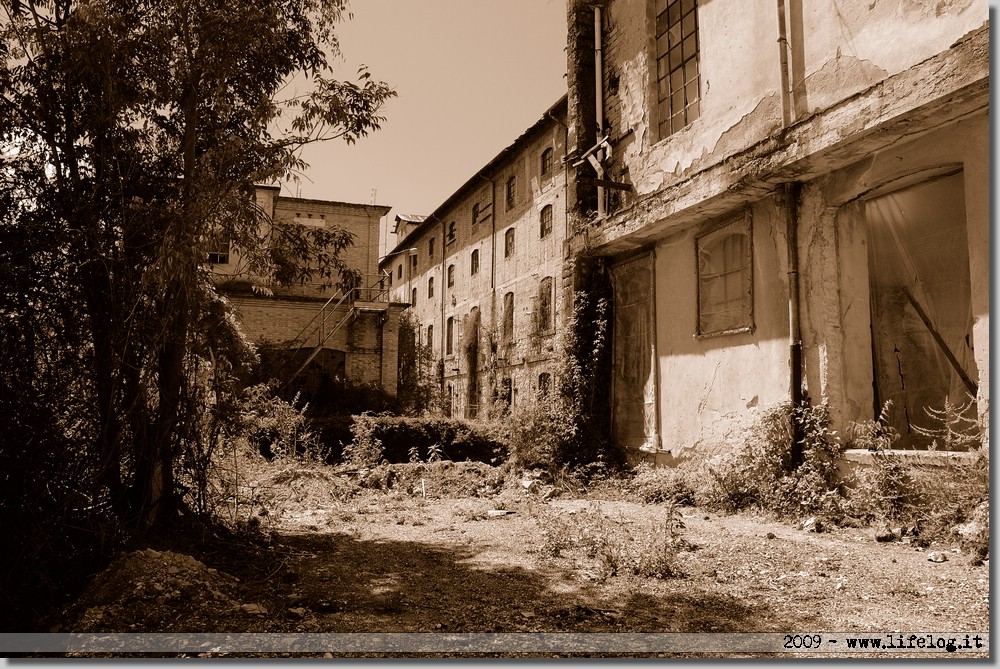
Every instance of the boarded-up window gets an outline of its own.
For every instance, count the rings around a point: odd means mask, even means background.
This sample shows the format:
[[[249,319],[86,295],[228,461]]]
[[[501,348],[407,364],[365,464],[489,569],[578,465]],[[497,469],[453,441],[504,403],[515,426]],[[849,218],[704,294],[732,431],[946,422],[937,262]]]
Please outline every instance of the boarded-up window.
[[[511,343],[513,338],[514,320],[514,296],[513,292],[509,292],[504,295],[503,304],[503,317],[501,333],[501,340],[504,345]]]
[[[747,214],[696,239],[698,283],[698,335],[705,335],[747,331],[753,329],[753,294],[752,239],[750,219]]]
[[[539,332],[547,332],[553,329],[553,281],[552,277],[545,277],[540,282],[538,292],[536,319],[537,328]]]

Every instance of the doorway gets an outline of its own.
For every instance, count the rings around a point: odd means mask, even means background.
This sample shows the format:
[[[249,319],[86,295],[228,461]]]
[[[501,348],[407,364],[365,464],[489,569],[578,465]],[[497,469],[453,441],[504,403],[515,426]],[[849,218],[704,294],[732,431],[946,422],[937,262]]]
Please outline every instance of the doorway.
[[[976,403],[978,371],[975,363],[968,245],[963,174],[958,172],[867,199],[864,204],[867,223],[873,370],[874,412],[877,417],[889,401],[888,421],[900,433],[899,448],[965,450],[959,439],[948,437],[945,420],[951,420],[954,428],[974,430],[978,413]]]

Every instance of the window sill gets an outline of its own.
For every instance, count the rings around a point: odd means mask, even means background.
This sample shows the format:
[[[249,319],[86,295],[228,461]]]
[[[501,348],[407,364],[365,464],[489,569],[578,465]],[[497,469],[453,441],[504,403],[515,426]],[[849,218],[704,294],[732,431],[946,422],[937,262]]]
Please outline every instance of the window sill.
[[[756,330],[754,325],[749,325],[715,332],[705,333],[697,333],[693,335],[693,338],[699,340],[745,333],[752,333]]]

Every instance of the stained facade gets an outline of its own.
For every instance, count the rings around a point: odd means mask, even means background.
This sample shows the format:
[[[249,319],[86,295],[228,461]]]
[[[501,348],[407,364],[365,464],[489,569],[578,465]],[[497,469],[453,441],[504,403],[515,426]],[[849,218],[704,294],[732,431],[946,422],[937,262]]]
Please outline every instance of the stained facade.
[[[574,176],[572,257],[598,261],[614,290],[612,421],[615,441],[634,460],[668,461],[711,454],[733,440],[764,407],[803,396],[815,403],[828,402],[835,430],[876,417],[889,400],[891,419],[907,448],[927,449],[931,444],[916,428],[929,426],[926,409],[964,404],[988,426],[989,398],[989,280],[988,150],[989,29],[986,3],[979,2],[785,0],[569,0],[569,156],[594,156]]]
[[[563,281],[567,215],[566,174],[566,98],[550,107],[537,122],[473,176],[429,215],[396,217],[397,245],[384,258],[379,266],[391,279],[391,301],[408,303],[421,344],[429,347],[448,410],[455,416],[477,417],[491,407],[528,400],[552,386],[564,298],[560,291]]]

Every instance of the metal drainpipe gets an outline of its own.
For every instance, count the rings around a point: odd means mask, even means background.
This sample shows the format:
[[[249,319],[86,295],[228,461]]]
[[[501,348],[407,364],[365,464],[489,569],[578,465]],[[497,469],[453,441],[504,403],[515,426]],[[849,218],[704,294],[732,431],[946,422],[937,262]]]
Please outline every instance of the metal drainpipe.
[[[602,9],[600,5],[594,5],[595,71],[595,90],[596,132],[595,143],[600,142],[603,137],[604,118],[603,113],[603,57],[602,34]],[[598,184],[597,191],[597,202],[598,216],[602,219],[605,215],[605,188]],[[604,151],[597,151],[598,165],[595,169],[598,179],[604,179],[604,169],[599,163]]]
[[[800,300],[798,235],[800,183],[794,181],[784,183],[783,196],[786,213],[786,227],[789,293],[790,383],[790,399],[793,410],[801,406],[803,400],[802,385],[803,375]],[[785,0],[777,0],[778,39],[781,70],[781,97],[783,117],[783,128],[787,129],[794,121],[791,100],[790,67],[788,52],[789,47],[785,11]],[[793,415],[791,423],[792,433],[792,464],[797,467],[803,460],[801,424]]]

